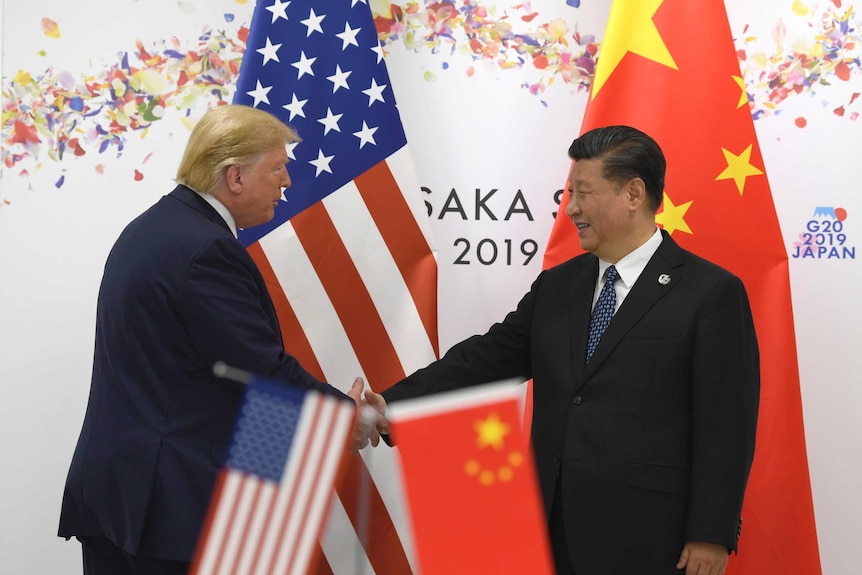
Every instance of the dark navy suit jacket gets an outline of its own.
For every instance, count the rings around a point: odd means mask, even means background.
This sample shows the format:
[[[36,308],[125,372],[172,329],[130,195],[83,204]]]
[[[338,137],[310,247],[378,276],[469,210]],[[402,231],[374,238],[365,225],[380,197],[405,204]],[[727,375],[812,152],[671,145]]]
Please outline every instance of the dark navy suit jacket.
[[[660,575],[676,573],[675,565],[685,541],[713,542],[736,550],[743,496],[753,456],[759,397],[759,352],[747,295],[740,280],[723,269],[683,250],[663,231],[663,241],[614,316],[588,365],[584,362],[599,259],[588,253],[543,272],[513,312],[483,335],[470,338],[451,348],[442,359],[383,392],[388,402],[446,390],[516,377],[533,378],[532,441],[544,505],[550,511],[559,478],[567,544],[576,573],[591,575]],[[670,281],[658,281],[664,273]]]
[[[58,535],[105,537],[130,553],[190,562],[241,398],[242,384],[214,377],[211,368],[216,361],[282,381],[332,392],[333,388],[315,379],[285,352],[276,315],[262,277],[253,260],[212,206],[187,187],[179,186],[127,226],[112,249],[106,263],[98,301],[93,372],[88,406],[66,483]]]

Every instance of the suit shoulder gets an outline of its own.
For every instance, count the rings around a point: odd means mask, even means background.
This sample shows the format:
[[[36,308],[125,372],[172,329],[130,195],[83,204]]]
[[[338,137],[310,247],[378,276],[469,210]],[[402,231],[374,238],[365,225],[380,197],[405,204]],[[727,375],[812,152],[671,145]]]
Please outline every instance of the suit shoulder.
[[[734,278],[739,279],[736,275],[727,269],[705,258],[687,250],[681,249],[682,255],[686,265],[689,269],[705,275],[717,278]]]
[[[597,260],[596,256],[590,253],[584,253],[556,265],[543,271],[543,274],[554,277],[567,275],[588,267],[591,263],[594,264]]]

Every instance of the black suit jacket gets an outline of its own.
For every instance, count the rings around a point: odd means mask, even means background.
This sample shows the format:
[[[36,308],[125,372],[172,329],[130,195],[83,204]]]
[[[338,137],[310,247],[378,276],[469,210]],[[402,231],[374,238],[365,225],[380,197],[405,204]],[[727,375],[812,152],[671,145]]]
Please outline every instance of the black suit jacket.
[[[759,353],[747,295],[740,280],[723,269],[684,250],[663,231],[663,241],[612,320],[588,365],[584,363],[590,316],[598,272],[598,259],[586,253],[542,273],[512,313],[482,336],[474,336],[454,346],[442,359],[383,392],[387,402],[519,376],[533,379],[532,441],[544,505],[550,511],[558,478],[569,553],[578,574],[672,574],[684,541],[706,541],[736,549],[743,495],[753,456],[759,396]],[[657,281],[661,273],[669,277],[667,284]]]
[[[94,361],[88,407],[66,482],[58,535],[106,537],[130,553],[190,562],[241,398],[243,385],[212,376],[212,366],[218,359],[237,368],[330,393],[333,389],[315,379],[284,351],[276,315],[262,277],[252,259],[213,207],[191,190],[181,185],[128,225],[114,245],[106,263],[98,300]]]

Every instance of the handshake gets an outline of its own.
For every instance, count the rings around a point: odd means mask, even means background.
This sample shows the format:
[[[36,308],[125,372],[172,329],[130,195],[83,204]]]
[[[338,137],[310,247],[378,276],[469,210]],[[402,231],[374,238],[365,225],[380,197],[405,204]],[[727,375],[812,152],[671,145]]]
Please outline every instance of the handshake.
[[[370,390],[366,391],[363,397],[364,383],[363,378],[356,378],[347,395],[353,399],[356,404],[356,416],[350,443],[350,450],[355,455],[369,444],[375,447],[379,444],[381,434],[388,436],[389,428],[389,423],[385,416],[387,405],[383,396]]]

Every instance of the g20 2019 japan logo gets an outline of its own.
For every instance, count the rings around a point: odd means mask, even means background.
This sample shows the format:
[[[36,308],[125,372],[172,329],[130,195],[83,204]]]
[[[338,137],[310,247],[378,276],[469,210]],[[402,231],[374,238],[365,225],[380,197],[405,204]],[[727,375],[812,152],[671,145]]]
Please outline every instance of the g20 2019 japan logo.
[[[855,246],[849,244],[845,226],[848,215],[844,208],[836,207],[816,207],[812,216],[805,224],[805,231],[799,234],[799,239],[793,243],[791,257],[799,259],[855,259]]]

